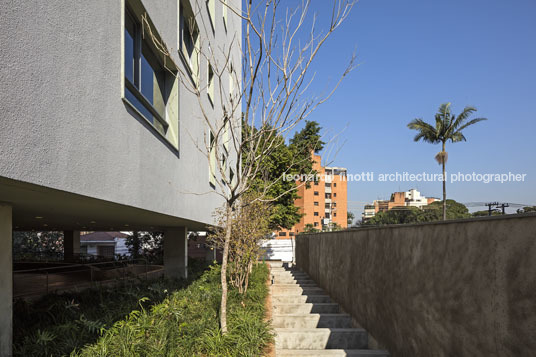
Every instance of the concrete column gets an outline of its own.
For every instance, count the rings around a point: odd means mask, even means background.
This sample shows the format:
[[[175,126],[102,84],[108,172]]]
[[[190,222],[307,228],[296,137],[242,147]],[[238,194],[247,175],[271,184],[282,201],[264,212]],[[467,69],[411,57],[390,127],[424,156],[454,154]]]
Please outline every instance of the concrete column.
[[[0,203],[0,356],[12,356],[12,318],[13,310],[12,301],[13,297],[12,256],[12,210],[11,206]]]
[[[187,227],[180,227],[180,228],[164,231],[164,238],[163,250],[164,260],[164,272],[166,277],[173,278],[187,278],[188,252]]]
[[[216,249],[206,246],[205,245],[205,250],[206,252],[205,256],[205,260],[211,262],[211,263],[216,260]]]
[[[80,231],[64,231],[64,260],[68,261],[72,261],[76,255],[80,254]]]

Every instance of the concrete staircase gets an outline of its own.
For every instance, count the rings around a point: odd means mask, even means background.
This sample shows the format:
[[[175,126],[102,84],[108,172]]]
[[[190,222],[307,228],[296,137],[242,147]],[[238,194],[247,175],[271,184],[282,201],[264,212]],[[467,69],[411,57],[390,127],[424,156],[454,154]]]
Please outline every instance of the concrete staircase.
[[[272,283],[271,292],[273,312],[272,317],[272,325],[275,331],[275,345],[277,357],[305,356],[344,356],[367,357],[386,357],[390,355],[385,351],[368,349],[368,334],[364,329],[352,327],[352,320],[349,315],[341,312],[338,304],[332,301],[329,296],[310,279],[308,275],[296,269],[289,268],[287,263],[273,261],[268,263],[271,267]]]

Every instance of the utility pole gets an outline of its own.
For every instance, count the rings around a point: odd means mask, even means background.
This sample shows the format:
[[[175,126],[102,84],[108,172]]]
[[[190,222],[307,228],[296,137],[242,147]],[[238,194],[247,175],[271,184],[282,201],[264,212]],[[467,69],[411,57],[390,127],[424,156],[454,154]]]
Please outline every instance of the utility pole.
[[[505,215],[505,208],[508,207],[509,207],[509,203],[503,203],[495,202],[491,202],[484,205],[488,206],[488,216],[491,216],[492,214],[492,206],[495,206],[495,208],[501,208],[502,210],[502,214]]]

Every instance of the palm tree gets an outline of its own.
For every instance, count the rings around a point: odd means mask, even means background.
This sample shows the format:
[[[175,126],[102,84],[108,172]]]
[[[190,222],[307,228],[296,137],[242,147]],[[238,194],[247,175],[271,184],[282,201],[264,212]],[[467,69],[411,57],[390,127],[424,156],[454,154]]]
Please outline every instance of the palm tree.
[[[488,119],[484,118],[476,118],[468,121],[469,116],[478,109],[471,107],[465,107],[463,111],[456,117],[450,110],[451,102],[442,104],[439,108],[438,112],[435,116],[435,126],[432,125],[419,118],[413,120],[408,124],[408,128],[419,131],[414,138],[416,142],[422,140],[429,143],[435,144],[442,143],[442,150],[436,154],[435,158],[438,163],[442,165],[443,199],[443,220],[446,220],[446,182],[445,165],[448,159],[448,154],[445,150],[446,143],[449,139],[453,143],[467,140],[461,131],[468,127],[476,123]]]

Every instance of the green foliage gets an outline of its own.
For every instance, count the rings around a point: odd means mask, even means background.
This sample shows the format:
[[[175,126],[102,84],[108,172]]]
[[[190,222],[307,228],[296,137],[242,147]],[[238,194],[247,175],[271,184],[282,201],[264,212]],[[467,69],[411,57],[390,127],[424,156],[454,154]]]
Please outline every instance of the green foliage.
[[[82,357],[105,356],[123,357],[150,356],[261,356],[263,350],[272,338],[269,328],[269,323],[264,320],[265,309],[264,302],[268,292],[266,281],[268,277],[268,267],[264,264],[258,264],[253,269],[250,280],[250,287],[245,295],[240,295],[236,289],[230,289],[228,304],[228,318],[229,332],[223,336],[219,329],[218,314],[220,298],[220,288],[219,284],[220,266],[213,266],[188,288],[174,292],[160,303],[148,308],[141,302],[139,309],[133,311],[124,319],[117,322],[110,328],[103,332],[97,343],[86,347],[73,355]]]
[[[273,199],[273,209],[270,219],[270,227],[275,230],[281,228],[289,229],[300,220],[302,216],[294,203],[298,197],[296,183],[292,180],[283,180],[282,176],[300,174],[312,174],[312,165],[311,150],[320,151],[325,143],[320,138],[320,125],[314,121],[306,121],[306,127],[295,134],[287,146],[283,136],[271,137],[275,135],[272,131],[266,130],[266,135],[275,141],[269,152],[263,157],[263,161],[259,171],[254,179],[250,190],[254,192],[264,192],[267,200]],[[255,130],[243,124],[243,131]],[[249,146],[245,145],[244,150],[248,150]]]
[[[314,227],[312,223],[311,225],[310,223],[305,225],[303,233],[313,233],[320,232],[320,230]]]
[[[518,209],[517,212],[517,213],[521,213],[536,212],[536,206],[527,206],[522,209]]]
[[[418,141],[422,140],[434,144],[441,143],[445,143],[449,140],[452,142],[467,141],[462,131],[469,126],[488,119],[484,118],[476,118],[468,121],[468,119],[477,109],[473,107],[465,107],[462,113],[457,116],[451,113],[450,107],[451,103],[443,103],[439,108],[438,112],[435,116],[435,124],[433,125],[428,123],[421,119],[415,119],[408,124],[408,128],[415,130],[418,132],[414,138],[414,141]]]
[[[348,211],[347,214],[347,222],[348,226],[351,226],[353,222],[354,218],[355,220],[355,216],[352,212]]]
[[[47,295],[37,301],[15,300],[14,307],[13,321],[14,342],[13,346],[14,356],[23,356],[42,357],[68,355],[74,350],[78,350],[87,344],[94,343],[105,330],[113,326],[115,322],[122,319],[140,306],[145,309],[162,301],[174,291],[183,288],[200,276],[206,268],[206,262],[192,260],[189,269],[190,280],[167,280],[163,279],[147,281],[143,280],[125,281],[113,287],[97,287],[81,291]]]
[[[478,217],[489,216],[489,211],[487,210],[483,210],[481,211],[476,211],[472,213],[473,218],[474,217]],[[500,215],[502,214],[500,210],[496,209],[493,209],[492,212],[492,216]]]
[[[163,264],[163,242],[164,236],[162,232],[141,232],[135,231],[127,236],[125,244],[128,248],[129,252],[133,258],[145,258],[149,263],[156,264]]]
[[[404,224],[429,222],[442,220],[442,201],[437,201],[420,209],[416,207],[396,207],[388,211],[383,212],[379,212],[373,217],[361,224],[363,226],[368,226],[396,224]],[[453,200],[447,200],[447,219],[459,219],[472,217],[466,206]]]
[[[64,240],[62,232],[23,232],[15,231],[13,234],[13,252],[15,260],[21,260],[30,259],[34,260],[43,257],[49,259],[54,258],[59,259],[63,259],[63,244]]]
[[[293,137],[290,141],[290,146],[296,149],[298,153],[308,157],[313,150],[316,153],[320,152],[323,149],[325,142],[321,140],[320,132],[321,128],[318,122],[305,120],[305,127],[300,131],[295,133]]]

